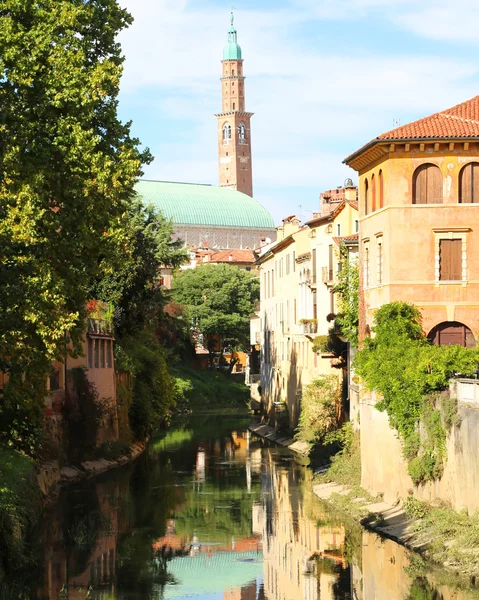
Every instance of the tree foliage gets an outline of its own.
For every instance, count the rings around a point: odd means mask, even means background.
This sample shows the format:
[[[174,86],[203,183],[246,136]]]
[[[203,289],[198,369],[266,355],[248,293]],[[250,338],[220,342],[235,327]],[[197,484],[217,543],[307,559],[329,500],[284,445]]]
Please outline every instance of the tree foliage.
[[[338,295],[339,301],[339,312],[336,318],[336,324],[341,330],[342,336],[356,348],[358,345],[359,295],[359,268],[357,258],[349,256],[347,249],[343,245],[340,250],[340,259],[342,267],[337,276],[337,282],[333,289],[334,293]]]
[[[4,0],[0,8],[0,276],[2,288],[0,299],[0,369],[12,373],[23,372],[22,381],[31,381],[31,374],[46,374],[51,361],[63,357],[66,335],[74,342],[80,338],[91,279],[99,272],[105,239],[110,235],[112,226],[128,208],[142,164],[151,159],[148,151],[140,152],[137,140],[130,136],[130,125],[121,123],[117,116],[118,93],[123,59],[116,35],[131,23],[131,16],[113,0],[39,0],[35,2]],[[26,404],[38,402],[41,390],[35,388],[35,394],[25,386],[23,393]],[[4,392],[8,401],[9,387]]]
[[[173,297],[178,303],[183,304],[187,307],[190,321],[204,336],[211,337],[217,335],[224,342],[236,347],[247,347],[249,337],[249,317],[254,313],[254,302],[259,299],[259,281],[257,276],[230,265],[213,265],[203,264],[194,269],[180,272],[173,282]]]
[[[377,391],[382,398],[376,407],[387,412],[391,426],[397,430],[403,442],[404,455],[409,462],[409,472],[414,481],[418,483],[437,478],[442,474],[445,457],[445,448],[446,433],[437,407],[436,396],[437,392],[446,388],[451,377],[457,373],[467,376],[475,373],[479,360],[479,348],[467,349],[458,345],[441,347],[430,343],[423,333],[420,312],[415,306],[402,302],[395,302],[381,306],[375,313],[374,337],[365,339],[363,347],[356,356],[356,371],[363,379],[368,389]]]
[[[130,335],[135,331],[141,330],[148,322],[157,317],[159,308],[165,304],[165,295],[160,286],[160,267],[177,268],[186,261],[188,256],[182,241],[173,239],[173,224],[164,217],[158,210],[151,206],[146,207],[138,200],[134,200],[118,221],[112,235],[104,240],[105,249],[100,265],[100,273],[92,285],[91,296],[113,304],[116,308],[115,328],[118,336]]]

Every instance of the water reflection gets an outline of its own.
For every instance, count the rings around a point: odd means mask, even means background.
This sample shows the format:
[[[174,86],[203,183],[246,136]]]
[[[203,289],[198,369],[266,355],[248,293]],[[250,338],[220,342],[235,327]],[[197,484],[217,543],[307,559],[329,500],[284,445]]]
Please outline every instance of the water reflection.
[[[38,539],[42,557],[42,578],[28,598],[55,600],[68,599],[120,600],[192,598],[202,600],[473,600],[474,590],[459,591],[447,586],[436,573],[411,571],[409,553],[394,543],[344,523],[316,499],[311,492],[311,472],[295,464],[286,451],[271,447],[247,433],[244,422],[210,421],[192,422],[153,442],[148,453],[134,464],[82,485],[66,489],[57,504],[47,511]]]

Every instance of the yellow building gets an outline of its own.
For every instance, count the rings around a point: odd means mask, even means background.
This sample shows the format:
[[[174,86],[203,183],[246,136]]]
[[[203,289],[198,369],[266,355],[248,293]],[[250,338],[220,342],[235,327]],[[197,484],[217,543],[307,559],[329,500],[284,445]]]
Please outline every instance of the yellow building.
[[[295,216],[284,218],[282,226],[277,228],[277,242],[263,248],[257,262],[259,268],[261,293],[259,336],[261,347],[261,385],[263,406],[270,418],[278,424],[281,413],[287,405],[289,426],[294,429],[298,422],[303,387],[309,384],[320,374],[336,374],[339,378],[344,376],[343,370],[335,368],[337,359],[328,352],[320,354],[313,352],[313,342],[318,335],[327,336],[334,320],[334,313],[337,308],[332,290],[340,267],[339,250],[343,240],[356,245],[358,225],[356,189],[348,179],[346,187],[322,194],[321,212],[314,215],[313,219],[303,226]],[[254,324],[257,329],[257,319]]]
[[[474,346],[479,332],[479,237],[476,232],[479,225],[479,96],[457,106],[380,135],[347,158],[344,162],[359,172],[360,201],[361,259],[360,334],[367,335],[373,324],[374,311],[383,304],[399,300],[414,303],[422,311],[424,332],[436,343]]]

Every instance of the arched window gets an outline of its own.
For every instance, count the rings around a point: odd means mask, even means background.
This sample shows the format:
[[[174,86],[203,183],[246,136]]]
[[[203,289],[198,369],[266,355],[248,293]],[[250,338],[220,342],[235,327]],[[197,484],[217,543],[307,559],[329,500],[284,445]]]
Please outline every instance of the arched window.
[[[231,125],[230,125],[227,123],[225,123],[223,127],[223,140],[230,140],[231,138]]]
[[[368,181],[369,180],[365,179],[364,190],[364,213],[366,216],[369,212],[369,186]]]
[[[240,141],[244,141],[245,139],[246,129],[244,123],[240,123],[238,127],[238,136]]]
[[[459,203],[479,203],[479,163],[470,163],[465,165],[461,171],[459,177]]]
[[[383,174],[381,169],[378,176],[379,178],[379,208],[383,208],[384,204],[384,189]]]
[[[374,173],[371,178],[371,201],[372,199],[371,205],[371,209],[373,213],[376,209],[376,179]]]
[[[235,76],[235,71],[236,70],[232,69],[232,76]]]
[[[428,339],[433,343],[441,346],[452,345],[458,345],[469,348],[474,348],[476,344],[475,338],[471,330],[465,325],[459,322],[443,322],[432,329],[428,335]]]
[[[443,202],[443,179],[442,174],[438,166],[431,164],[424,164],[417,168],[413,176],[413,204],[437,204]]]

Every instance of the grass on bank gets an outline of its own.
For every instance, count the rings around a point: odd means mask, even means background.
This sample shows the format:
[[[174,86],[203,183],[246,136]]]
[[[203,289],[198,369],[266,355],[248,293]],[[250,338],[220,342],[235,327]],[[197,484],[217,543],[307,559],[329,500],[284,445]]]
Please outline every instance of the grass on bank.
[[[341,449],[331,459],[331,463],[327,471],[315,476],[315,483],[328,483],[333,482],[352,487],[359,487],[361,479],[361,468],[360,441],[359,432],[354,431],[351,423],[349,421],[340,429],[329,435],[326,440],[330,443],[335,443],[339,444]]]
[[[479,516],[477,512],[470,516],[466,510],[458,512],[446,504],[433,505],[410,496],[404,501],[404,510],[413,521],[411,528],[419,539],[424,539],[426,543],[426,548],[424,555],[435,563],[442,564],[449,568],[477,577],[479,573]]]
[[[234,375],[230,376],[214,371],[193,369],[185,366],[176,366],[172,373],[175,379],[177,398],[177,411],[191,411],[195,414],[227,414],[247,413],[249,408],[249,400],[250,396],[249,389],[245,384],[235,380]]]

